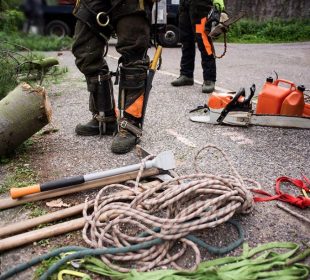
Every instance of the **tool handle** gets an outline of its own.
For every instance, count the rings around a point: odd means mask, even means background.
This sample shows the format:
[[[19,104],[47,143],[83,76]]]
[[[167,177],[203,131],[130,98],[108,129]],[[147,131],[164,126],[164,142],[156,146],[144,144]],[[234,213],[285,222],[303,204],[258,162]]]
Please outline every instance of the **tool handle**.
[[[155,71],[157,66],[157,64],[160,58],[162,51],[162,46],[159,45],[156,50],[155,55],[154,53],[154,58],[153,58],[150,68],[151,69]]]
[[[38,184],[34,185],[20,188],[11,188],[10,190],[10,194],[12,199],[16,199],[24,196],[30,194],[37,193],[41,191],[40,185]]]
[[[41,184],[19,188],[12,188],[10,191],[11,197],[14,199],[22,197],[31,194],[46,191],[52,190],[56,189],[75,185],[84,183],[85,181],[84,176],[72,176],[74,177],[69,177],[53,181],[47,182]]]

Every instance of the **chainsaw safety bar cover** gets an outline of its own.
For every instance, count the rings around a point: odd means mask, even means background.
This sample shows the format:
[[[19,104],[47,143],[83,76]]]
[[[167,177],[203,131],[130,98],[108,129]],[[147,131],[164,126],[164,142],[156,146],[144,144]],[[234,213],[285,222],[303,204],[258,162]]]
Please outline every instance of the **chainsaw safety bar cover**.
[[[69,177],[53,181],[47,182],[40,184],[41,190],[42,191],[46,191],[64,187],[74,185],[81,184],[85,182],[84,176],[80,175],[82,176],[77,176]]]
[[[277,195],[272,195],[267,192],[258,189],[256,190],[252,190],[253,192],[264,195],[268,196],[267,198],[265,197],[254,197],[254,201],[257,202],[262,202],[274,200],[279,200],[296,206],[303,209],[309,207],[310,207],[310,199],[306,197],[300,196],[296,197],[282,192],[280,189],[280,184],[283,182],[289,182],[293,184],[295,186],[301,189],[303,189],[307,192],[309,192],[310,190],[307,186],[308,183],[309,185],[309,180],[307,177],[303,176],[304,181],[299,179],[291,178],[284,176],[277,178],[276,183],[275,189]]]

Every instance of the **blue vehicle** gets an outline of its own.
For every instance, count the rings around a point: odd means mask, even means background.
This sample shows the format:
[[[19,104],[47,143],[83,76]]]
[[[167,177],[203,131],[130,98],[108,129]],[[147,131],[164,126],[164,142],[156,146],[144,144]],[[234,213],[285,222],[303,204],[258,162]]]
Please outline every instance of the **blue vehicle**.
[[[155,12],[153,15],[153,34],[156,35],[156,38],[160,45],[167,47],[174,47],[178,45],[180,36],[179,32],[178,23],[178,16],[179,0],[165,0],[167,1],[161,0],[163,1],[159,2],[158,10],[162,10],[163,11],[158,11],[159,19],[158,23],[155,28],[154,16]]]
[[[52,35],[61,37],[66,36],[73,36],[76,19],[72,13],[75,5],[66,4],[68,5],[50,5],[46,4],[44,7],[44,18],[45,26],[44,31],[46,35]],[[167,0],[165,17],[164,23],[160,23],[156,24],[156,30],[154,22],[152,32],[155,36],[156,34],[156,39],[162,46],[167,47],[174,47],[178,45],[179,40],[178,17],[178,0]]]

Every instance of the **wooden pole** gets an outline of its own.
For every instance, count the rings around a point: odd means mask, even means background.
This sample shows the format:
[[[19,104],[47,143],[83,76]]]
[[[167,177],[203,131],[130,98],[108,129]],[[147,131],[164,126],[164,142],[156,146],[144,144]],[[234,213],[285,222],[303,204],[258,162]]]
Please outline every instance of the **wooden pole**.
[[[27,244],[40,240],[66,233],[80,229],[84,226],[84,218],[80,218],[57,224],[43,228],[28,232],[17,235],[0,240],[0,252],[18,247]]]
[[[57,224],[40,229],[20,234],[0,240],[0,252],[8,250],[27,244],[40,240],[56,236],[77,230],[83,228],[85,222],[84,218],[78,218],[73,220]],[[23,222],[21,222],[10,225],[3,229],[1,229],[1,236],[3,236],[11,232],[15,232],[18,230],[23,230],[30,226],[32,227],[48,220],[51,222],[56,220],[76,214],[82,211],[85,203],[74,206],[69,209],[67,209],[48,214],[40,217]],[[141,190],[142,191],[155,185],[161,183],[158,181],[154,181],[149,184],[144,184]],[[132,193],[128,190],[118,192],[114,194],[121,196],[127,196]],[[106,219],[106,215],[104,212],[100,217],[100,221],[104,221]]]
[[[39,225],[57,221],[66,218],[79,214],[81,214],[85,204],[83,203],[71,207],[50,213],[41,216],[7,225],[0,228],[0,238],[13,235],[17,233],[23,232],[32,228]],[[145,190],[156,186],[162,182],[158,180],[153,181],[142,184],[141,188],[138,188],[141,192]],[[127,196],[131,194],[131,191],[126,190],[115,193],[118,195],[127,195]]]
[[[13,151],[26,140],[50,122],[52,111],[47,95],[44,89],[40,87],[33,88],[29,84],[24,83],[19,85],[4,98],[0,102],[0,156],[7,155]]]
[[[125,182],[125,181],[134,179],[137,177],[138,171],[130,172],[118,175],[96,180],[84,183],[85,184],[76,185],[73,187],[67,187],[60,189],[53,190],[26,196],[19,199],[6,198],[0,200],[0,210],[2,210],[18,206],[26,203],[57,197],[88,190],[96,188],[115,183]],[[161,172],[156,168],[145,169],[142,174],[142,178],[157,175]]]

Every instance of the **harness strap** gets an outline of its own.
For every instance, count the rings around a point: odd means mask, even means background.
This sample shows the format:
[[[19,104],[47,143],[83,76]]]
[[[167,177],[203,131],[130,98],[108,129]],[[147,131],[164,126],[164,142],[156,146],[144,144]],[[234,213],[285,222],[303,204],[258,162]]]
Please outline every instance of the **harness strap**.
[[[142,135],[142,130],[134,125],[132,124],[124,118],[122,118],[119,123],[119,125],[120,127],[129,131],[134,134],[137,138],[140,138]]]

